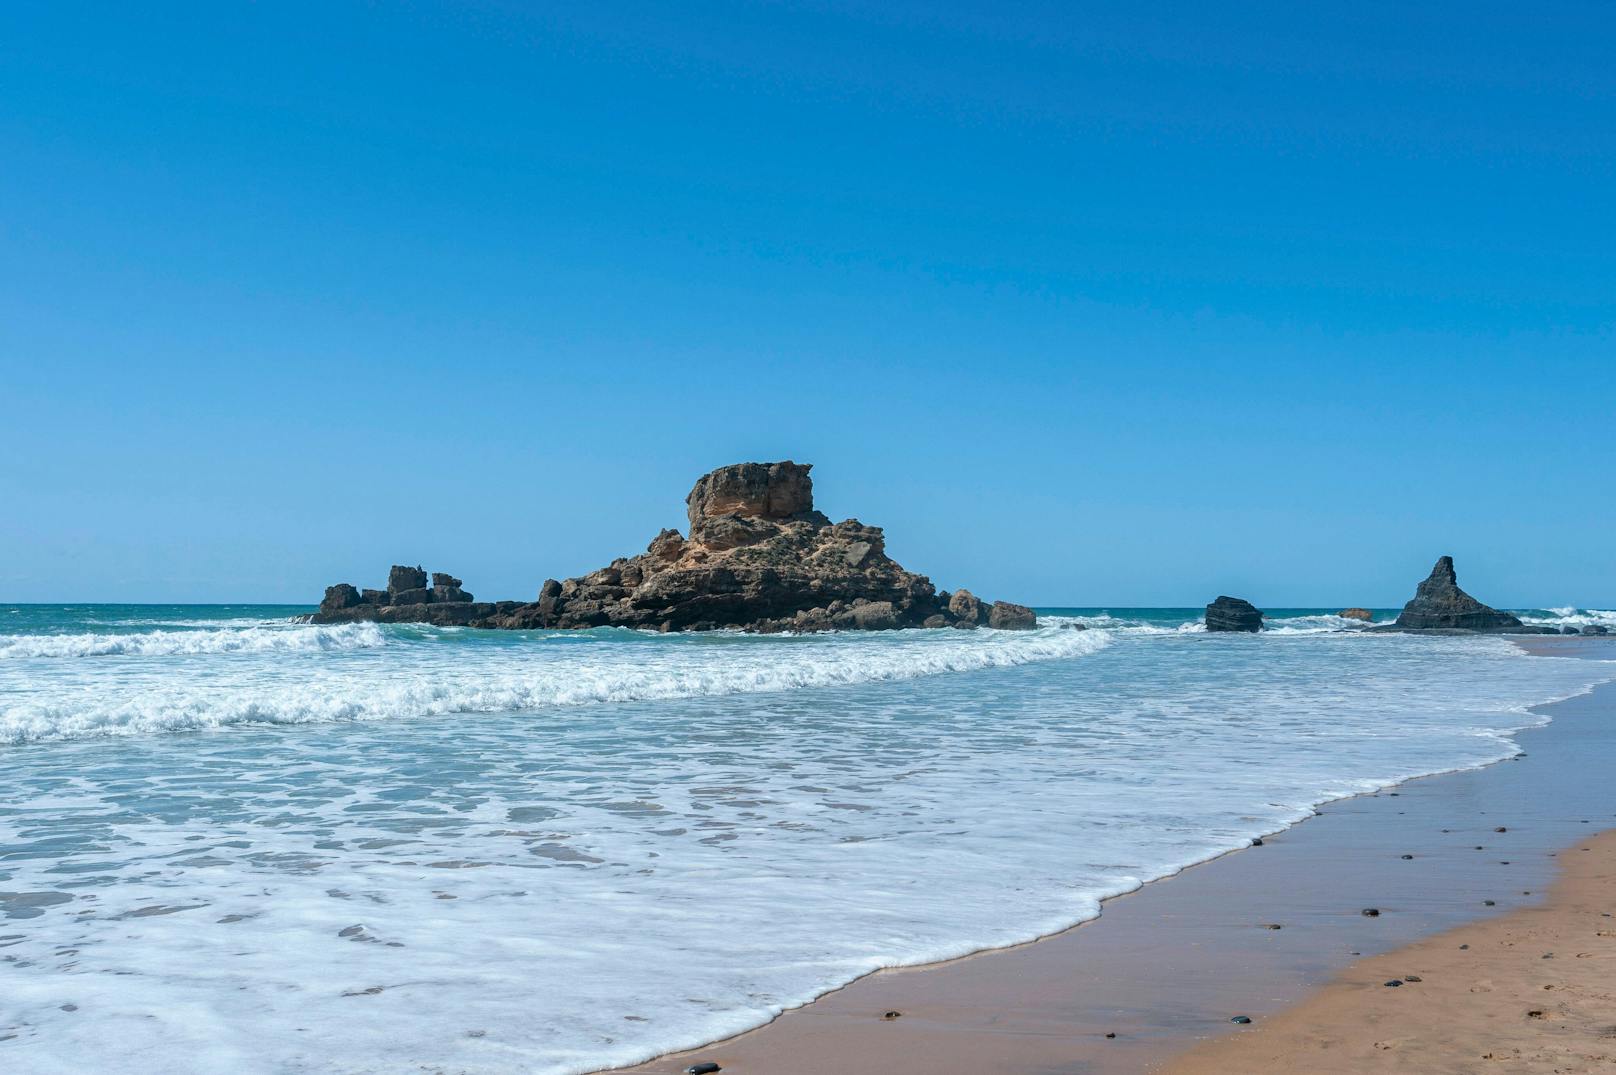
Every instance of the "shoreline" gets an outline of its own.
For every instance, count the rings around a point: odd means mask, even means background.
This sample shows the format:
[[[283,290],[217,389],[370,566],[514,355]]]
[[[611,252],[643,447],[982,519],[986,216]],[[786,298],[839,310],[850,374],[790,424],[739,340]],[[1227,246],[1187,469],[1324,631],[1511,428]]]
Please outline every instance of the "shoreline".
[[[1475,1063],[1499,1061],[1542,1075],[1606,1068],[1616,1061],[1616,1028],[1610,1024],[1610,986],[1616,978],[1616,925],[1610,888],[1616,880],[1616,827],[1572,843],[1559,858],[1558,875],[1542,904],[1452,929],[1384,955],[1360,960],[1303,1001],[1248,1032],[1212,1039],[1171,1060],[1163,1075],[1288,1075],[1292,1072],[1328,1070],[1337,1075],[1363,1075],[1390,1070],[1460,1075],[1475,1070]]]
[[[1241,1029],[1227,1021],[1234,1013],[1258,1018],[1298,1003],[1354,962],[1476,920],[1530,905],[1550,883],[1555,851],[1589,832],[1570,829],[1593,818],[1513,828],[1517,836],[1492,836],[1512,853],[1511,890],[1494,892],[1491,904],[1439,894],[1487,886],[1475,868],[1486,856],[1454,856],[1456,834],[1487,826],[1460,823],[1392,839],[1390,819],[1466,813],[1485,817],[1476,797],[1485,791],[1502,800],[1494,814],[1547,794],[1571,805],[1591,789],[1547,775],[1548,765],[1503,765],[1528,758],[1526,735],[1534,747],[1564,746],[1593,714],[1616,712],[1616,682],[1530,710],[1549,719],[1511,733],[1522,752],[1480,767],[1432,773],[1322,803],[1313,814],[1264,838],[1261,847],[1235,848],[1102,901],[1101,915],[1032,940],[939,962],[876,970],[743,1033],[615,1071],[662,1075],[699,1063],[781,1075],[828,1070],[907,1072],[1132,1072],[1156,1069],[1196,1043]],[[1515,642],[1534,656],[1616,659],[1616,639],[1538,636]],[[1600,749],[1616,760],[1615,726],[1602,731]],[[1528,773],[1526,781],[1485,776],[1512,771]],[[1438,869],[1398,868],[1412,857]],[[1343,893],[1364,888],[1361,908]],[[1385,909],[1373,918],[1359,913],[1376,902]],[[1522,846],[1521,832],[1534,835],[1532,846]],[[1563,762],[1579,764],[1575,750]]]

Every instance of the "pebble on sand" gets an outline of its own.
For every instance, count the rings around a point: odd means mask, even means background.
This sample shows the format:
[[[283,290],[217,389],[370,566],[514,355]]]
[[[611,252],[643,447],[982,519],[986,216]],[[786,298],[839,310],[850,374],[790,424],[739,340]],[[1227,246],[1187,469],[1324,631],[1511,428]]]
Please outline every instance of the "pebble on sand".
[[[889,1010],[883,1013],[883,1018],[889,1020],[895,1019],[900,1017],[902,1013],[896,1010]]]
[[[722,1070],[720,1066],[715,1063],[707,1062],[689,1066],[685,1070],[688,1075],[710,1075]]]
[[[1387,987],[1399,987],[1404,983],[1398,979],[1393,979],[1385,982],[1384,985]]]
[[[1248,1024],[1252,1022],[1249,1016],[1241,1015],[1235,1015],[1230,1021],[1236,1024]]]
[[[1378,917],[1381,913],[1378,908],[1366,908],[1361,911],[1361,915],[1365,917]]]

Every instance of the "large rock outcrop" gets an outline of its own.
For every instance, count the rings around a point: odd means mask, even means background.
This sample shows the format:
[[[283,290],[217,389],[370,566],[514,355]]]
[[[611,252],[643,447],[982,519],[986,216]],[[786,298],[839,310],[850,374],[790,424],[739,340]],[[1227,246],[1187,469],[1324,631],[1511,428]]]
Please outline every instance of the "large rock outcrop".
[[[1524,629],[1521,621],[1513,615],[1498,611],[1481,603],[1458,587],[1452,556],[1443,556],[1436,563],[1429,577],[1418,585],[1415,597],[1407,603],[1396,621],[1396,626],[1405,629],[1434,629],[1484,631],[1516,631]]]
[[[533,603],[474,604],[453,577],[436,573],[430,589],[420,568],[393,568],[385,604],[368,601],[373,591],[351,596],[352,587],[333,587],[315,619],[323,623],[366,618],[392,622],[462,622],[477,626],[518,629],[616,626],[662,630],[740,629],[763,632],[885,629],[906,627],[1027,629],[1037,625],[1032,610],[1006,602],[984,603],[965,590],[939,594],[927,577],[906,571],[886,554],[883,530],[851,519],[835,523],[814,508],[810,465],[785,462],[743,463],[720,468],[698,478],[687,499],[688,537],[670,528],[660,532],[641,555],[618,559],[591,573],[562,581],[546,580]]]
[[[1222,594],[1205,608],[1205,628],[1211,632],[1257,632],[1262,629],[1263,613],[1247,601]]]

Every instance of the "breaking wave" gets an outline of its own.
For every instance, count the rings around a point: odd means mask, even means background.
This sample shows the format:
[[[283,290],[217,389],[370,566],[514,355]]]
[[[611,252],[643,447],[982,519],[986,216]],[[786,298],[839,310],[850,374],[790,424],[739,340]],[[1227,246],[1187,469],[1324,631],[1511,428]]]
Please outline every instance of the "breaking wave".
[[[677,644],[604,645],[577,652],[557,648],[513,645],[472,663],[424,646],[412,660],[371,667],[339,665],[292,672],[278,666],[222,690],[177,673],[114,689],[57,690],[41,698],[0,705],[0,742],[12,744],[93,736],[199,731],[240,724],[297,724],[420,718],[462,712],[491,713],[609,702],[647,701],[872,683],[1078,657],[1098,651],[1111,642],[1105,633],[1048,628],[1031,632],[878,632],[873,634],[761,639],[702,647]],[[368,628],[377,646],[384,640],[375,625],[343,625]]]
[[[328,626],[263,627],[199,630],[164,630],[123,634],[96,633],[0,636],[0,658],[70,658],[110,656],[169,656],[195,654],[297,652],[326,652],[381,647],[387,640],[378,626],[369,622]]]

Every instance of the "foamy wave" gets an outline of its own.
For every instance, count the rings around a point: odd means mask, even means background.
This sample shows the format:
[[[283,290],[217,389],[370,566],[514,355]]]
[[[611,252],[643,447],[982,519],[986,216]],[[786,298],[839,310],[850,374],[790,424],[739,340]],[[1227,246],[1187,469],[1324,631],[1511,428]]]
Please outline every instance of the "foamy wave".
[[[748,639],[738,645],[699,650],[678,645],[600,655],[519,648],[502,661],[468,669],[462,661],[430,662],[383,672],[339,668],[220,691],[173,680],[131,693],[84,690],[0,707],[0,742],[17,743],[99,736],[208,730],[236,724],[297,724],[420,718],[462,712],[503,712],[607,702],[647,701],[754,692],[772,692],[907,679],[1084,656],[1111,643],[1104,633],[1045,628],[1034,632],[880,632],[860,637]]]
[[[1612,631],[1616,631],[1616,611],[1565,607],[1542,610],[1548,615],[1535,615],[1530,612],[1523,613],[1518,617],[1527,625],[1559,628],[1568,626],[1580,628],[1594,625],[1603,626]]]
[[[328,626],[270,627],[181,631],[155,631],[127,634],[88,633],[63,635],[20,635],[0,637],[0,658],[70,658],[127,655],[162,656],[193,654],[340,651],[384,646],[386,639],[375,623],[357,623]]]

